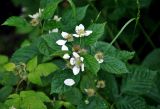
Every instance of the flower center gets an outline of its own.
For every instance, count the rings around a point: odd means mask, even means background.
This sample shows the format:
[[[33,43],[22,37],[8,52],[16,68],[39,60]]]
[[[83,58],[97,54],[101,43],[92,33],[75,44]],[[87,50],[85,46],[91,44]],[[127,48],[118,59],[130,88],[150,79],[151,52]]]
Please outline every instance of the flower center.
[[[82,29],[81,28],[78,32],[79,35],[84,34],[86,32]]]
[[[98,59],[103,59],[104,57],[102,52],[99,52],[94,56]]]

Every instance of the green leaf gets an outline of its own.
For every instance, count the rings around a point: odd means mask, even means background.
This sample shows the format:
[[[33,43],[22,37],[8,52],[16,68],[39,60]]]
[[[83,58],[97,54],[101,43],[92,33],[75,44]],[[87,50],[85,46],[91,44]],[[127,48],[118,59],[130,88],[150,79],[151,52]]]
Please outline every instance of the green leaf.
[[[3,64],[4,64],[8,62],[8,57],[4,55],[0,55],[0,65]]]
[[[14,71],[16,67],[17,66],[13,63],[8,63],[4,65],[5,70],[8,71]]]
[[[79,89],[75,88],[72,89],[64,93],[64,96],[65,100],[75,105],[78,105],[79,103],[82,99],[82,94]]]
[[[12,87],[10,86],[5,86],[1,88],[0,91],[1,95],[0,96],[0,101],[4,101],[9,95],[12,91]]]
[[[17,50],[12,56],[11,61],[15,63],[23,62],[26,63],[27,62],[35,56],[36,56],[38,52],[36,47],[32,46],[26,46],[28,47],[24,47]]]
[[[50,99],[42,92],[26,91],[21,91],[19,95],[17,94],[10,95],[9,98],[5,103],[6,104],[9,106],[13,106],[18,109],[22,108],[23,109],[28,109],[28,107],[31,109],[47,109],[46,104],[45,106],[44,102],[50,102]],[[34,104],[33,102],[34,100]]]
[[[87,54],[83,56],[84,58],[84,64],[87,69],[94,74],[97,75],[98,70],[99,72],[100,66],[100,65],[94,57],[90,55]]]
[[[110,109],[109,106],[109,105],[104,99],[99,96],[94,96],[96,97],[92,97],[88,99],[89,103],[90,104],[85,104],[83,100],[78,106],[77,109]]]
[[[103,97],[112,101],[116,101],[119,97],[119,93],[118,82],[117,82],[115,77],[114,74],[108,73],[104,71],[102,71],[102,70],[98,72],[98,81],[101,80],[103,80],[105,82],[105,86],[106,87],[99,89],[99,95],[100,93],[102,97],[103,95]]]
[[[76,8],[76,17],[74,14],[72,10],[71,9],[67,10],[65,10],[63,15],[62,16],[62,22],[63,26],[62,24],[62,30],[65,31],[73,31],[73,30],[78,23],[83,20],[86,14],[87,8],[88,10],[88,4],[87,6],[79,7]]]
[[[19,29],[23,28],[23,32],[28,32],[32,30],[32,26],[23,18],[21,17],[13,16],[9,18],[2,24],[5,25],[10,26],[14,26],[18,28]]]
[[[0,72],[0,84],[5,85],[10,85],[8,86],[12,85],[10,86],[15,85],[16,85],[18,81],[18,77],[14,74],[10,72]]]
[[[70,70],[64,69],[66,70],[60,70],[54,73],[51,85],[51,93],[63,93],[68,91],[72,89],[74,86],[70,87],[71,86],[67,86],[64,84],[64,80],[70,78],[74,80],[76,84],[74,85],[77,85],[80,79],[80,77],[78,74],[77,76],[73,75],[72,71]]]
[[[148,109],[146,108],[146,104],[144,100],[144,99],[141,98],[136,96],[124,96],[126,97],[121,97],[116,103],[116,108],[119,109]]]
[[[154,89],[153,88],[153,87],[155,83],[154,82],[156,81],[154,81],[157,75],[157,72],[141,67],[131,67],[130,73],[123,79],[123,84],[121,88],[122,93],[133,94],[139,95],[143,95],[147,94]]]
[[[151,69],[156,70],[160,70],[160,59],[159,61],[160,55],[160,49],[154,49],[152,52],[147,55],[143,61],[142,65]]]
[[[58,68],[55,64],[51,63],[42,63],[44,64],[39,64],[34,71],[30,72],[28,76],[29,81],[33,83],[38,85],[42,85],[41,77],[44,76],[46,77],[47,76],[51,73],[56,72],[54,71],[58,70]]]
[[[30,72],[34,70],[37,66],[38,62],[37,61],[37,56],[34,57],[34,58],[28,61],[27,66],[27,70]]]
[[[80,89],[83,91],[85,91],[85,89],[96,89],[95,82],[96,79],[94,75],[91,75],[91,73],[87,72],[86,71],[84,76],[83,74],[80,84]]]
[[[42,13],[42,18],[46,19],[46,20],[51,18],[55,12],[57,8],[58,4],[63,0],[54,0],[52,1],[47,2],[49,1],[47,1],[46,5],[43,12]]]
[[[97,40],[101,38],[101,37],[104,33],[105,27],[105,23],[101,23],[103,24],[93,24],[90,26],[89,26],[87,30],[92,30],[93,32],[91,35],[85,38],[85,45],[90,45],[94,44]]]
[[[106,56],[108,56],[114,57],[121,60],[125,62],[133,58],[133,57],[135,53],[136,52],[131,52],[123,50],[116,49],[116,48],[108,43],[99,41],[97,42],[92,46],[91,47],[91,51],[94,56],[97,52],[101,52],[104,54],[104,58]]]
[[[129,73],[129,72],[125,64],[126,63],[124,63],[120,60],[114,57],[109,56],[105,56],[104,61],[101,65],[101,68],[106,71],[110,73],[116,74],[120,74]]]

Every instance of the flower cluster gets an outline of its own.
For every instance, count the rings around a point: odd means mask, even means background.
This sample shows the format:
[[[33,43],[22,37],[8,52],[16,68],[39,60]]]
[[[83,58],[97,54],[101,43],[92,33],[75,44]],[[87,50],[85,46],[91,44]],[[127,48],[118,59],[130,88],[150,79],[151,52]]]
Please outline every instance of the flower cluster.
[[[39,9],[39,11],[32,15],[27,15],[31,18],[32,18],[31,22],[32,26],[36,26],[40,23],[40,19],[42,16],[42,12],[43,14],[44,9]],[[54,21],[59,22],[61,21],[61,17],[58,17],[56,14],[53,18]],[[57,28],[54,29],[50,31],[49,32],[49,33],[54,32],[58,32]]]
[[[85,30],[85,28],[81,23],[78,27],[77,25],[75,29],[76,34],[70,34],[66,32],[62,32],[61,34],[63,38],[64,39],[60,39],[57,41],[56,42],[60,47],[61,45],[61,50],[64,51],[68,51],[69,49],[66,44],[68,43],[66,42],[70,42],[74,41],[74,37],[77,38],[88,36],[93,32],[90,30]],[[69,63],[71,67],[70,67],[72,70],[74,75],[78,75],[80,72],[81,70],[83,73],[84,69],[84,65],[85,66],[83,62],[84,60],[84,58],[80,56],[78,50],[73,49],[72,54],[73,55],[70,55],[67,53],[63,55],[63,59],[68,60],[69,60]],[[74,85],[75,83],[76,82],[72,79],[66,79],[64,82],[65,85],[70,86]],[[78,47],[77,45],[76,49]],[[74,46],[73,48],[75,48]]]

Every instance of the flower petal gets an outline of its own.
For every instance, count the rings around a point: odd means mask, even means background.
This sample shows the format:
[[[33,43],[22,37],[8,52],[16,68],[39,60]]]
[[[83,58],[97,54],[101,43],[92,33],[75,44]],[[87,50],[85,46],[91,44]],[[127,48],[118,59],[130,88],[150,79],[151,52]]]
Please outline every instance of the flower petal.
[[[87,30],[86,32],[85,30],[85,36],[89,36],[92,32],[91,30]]]
[[[80,57],[80,59],[83,63],[84,58],[82,57]]]
[[[54,28],[56,29],[49,30],[49,34],[52,33],[57,33],[59,31],[58,28]]]
[[[70,57],[68,53],[66,53],[65,55],[64,53],[63,59],[69,59]]]
[[[103,63],[105,61],[103,59],[99,59],[98,61],[99,63]]]
[[[80,72],[80,68],[76,66],[75,66],[71,69],[73,70],[73,74],[76,75]]]
[[[81,69],[82,73],[84,70],[84,64],[82,62]]]
[[[73,86],[75,83],[76,82],[72,79],[65,79],[64,82],[65,85],[69,86]]]
[[[80,57],[78,53],[74,52],[72,53],[75,58],[79,58]]]
[[[71,65],[75,65],[75,58],[71,58],[70,61],[70,63]]]
[[[61,33],[62,37],[66,39],[68,35],[68,33],[67,32],[63,32]]]
[[[75,29],[76,33],[79,33],[80,30],[84,30],[85,29],[83,25],[81,23],[78,27],[77,25]]]
[[[64,51],[68,51],[69,50],[67,46],[66,45],[62,45],[62,46],[61,50]]]
[[[81,37],[77,34],[73,34],[74,37]]]
[[[55,42],[59,45],[66,45],[64,44],[68,41],[64,40],[59,40]]]

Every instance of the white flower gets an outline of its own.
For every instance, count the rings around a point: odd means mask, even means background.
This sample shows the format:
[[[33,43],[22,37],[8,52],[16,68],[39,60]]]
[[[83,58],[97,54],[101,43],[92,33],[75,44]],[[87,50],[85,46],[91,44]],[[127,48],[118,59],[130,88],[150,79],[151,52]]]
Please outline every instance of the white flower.
[[[30,18],[35,19],[39,19],[37,18],[41,17],[43,10],[44,9],[39,9],[39,12],[36,13],[32,15],[29,15]]]
[[[63,59],[69,59],[70,57],[70,56],[67,52],[65,55],[64,53]]]
[[[58,22],[61,20],[61,17],[58,17],[58,15],[55,15],[53,19],[54,20]]]
[[[63,38],[67,40],[69,42],[73,41],[73,36],[70,34],[66,32],[62,32],[61,34]]]
[[[84,63],[83,62],[84,58],[79,56],[79,54],[75,52],[73,52],[73,56],[70,60],[70,64],[73,66],[72,69],[74,75],[80,74],[79,73],[81,69],[82,73],[84,70]]]
[[[63,51],[68,51],[68,47],[65,45],[67,41],[65,40],[60,40],[56,41],[57,44],[63,47],[60,49]]]
[[[57,33],[59,31],[58,28],[54,28],[56,29],[49,30],[49,34],[52,33]]]
[[[104,57],[102,52],[99,52],[95,54],[95,57],[98,62],[99,63],[103,63],[104,61]]]
[[[75,83],[76,82],[72,79],[66,79],[65,81],[64,79],[64,84],[68,86],[73,86]]]
[[[78,26],[76,26],[75,30],[77,34],[73,34],[73,36],[77,37],[81,37],[88,36],[93,32],[90,30],[86,30],[85,32],[85,27],[81,24]]]
[[[17,109],[13,106],[8,109]]]

